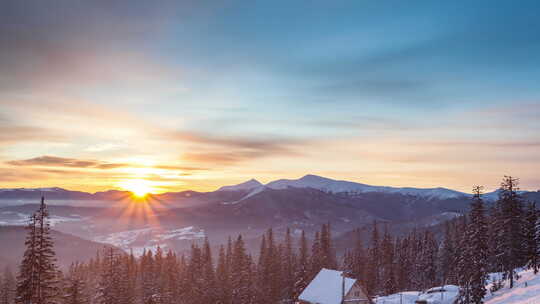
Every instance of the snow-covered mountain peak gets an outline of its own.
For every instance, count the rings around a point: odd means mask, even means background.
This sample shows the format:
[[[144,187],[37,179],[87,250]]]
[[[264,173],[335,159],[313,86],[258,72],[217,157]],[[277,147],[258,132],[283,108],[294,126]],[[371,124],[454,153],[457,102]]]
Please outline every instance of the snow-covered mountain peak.
[[[249,190],[263,186],[260,182],[255,179],[251,179],[247,181],[236,185],[227,186],[223,186],[216,191],[232,191],[245,190]]]
[[[268,188],[277,189],[285,189],[289,187],[300,188],[312,188],[327,192],[338,193],[347,192],[358,193],[373,192],[396,193],[407,195],[421,196],[421,197],[442,199],[455,198],[466,195],[465,193],[460,192],[444,188],[433,188],[429,189],[415,188],[399,188],[383,186],[374,186],[353,182],[341,180],[337,180],[310,174],[309,174],[295,180],[287,179],[282,179],[271,182],[266,185]]]

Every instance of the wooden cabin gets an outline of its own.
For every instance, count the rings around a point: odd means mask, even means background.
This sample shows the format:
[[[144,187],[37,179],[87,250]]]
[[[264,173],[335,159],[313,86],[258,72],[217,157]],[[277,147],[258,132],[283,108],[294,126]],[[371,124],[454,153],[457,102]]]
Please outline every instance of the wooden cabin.
[[[364,289],[359,283],[357,279],[346,277],[343,276],[343,272],[323,268],[304,290],[300,295],[297,303],[302,304],[341,304],[342,302],[346,304],[371,304],[372,302]]]

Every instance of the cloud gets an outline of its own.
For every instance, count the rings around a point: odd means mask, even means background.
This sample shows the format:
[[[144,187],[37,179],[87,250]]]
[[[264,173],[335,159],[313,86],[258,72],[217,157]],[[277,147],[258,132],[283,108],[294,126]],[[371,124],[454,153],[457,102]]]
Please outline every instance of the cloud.
[[[102,162],[95,160],[84,160],[72,158],[66,158],[62,157],[50,156],[44,155],[46,156],[42,156],[28,159],[7,161],[6,164],[14,166],[33,166],[56,167],[83,168],[111,169],[123,167],[129,167],[129,164],[115,163],[108,163]]]
[[[28,172],[20,170],[15,170],[4,168],[0,168],[0,182],[11,183],[21,183],[26,182],[32,180],[39,180],[48,177],[46,174],[42,174],[34,172]]]
[[[16,122],[0,114],[0,144],[12,144],[20,142],[27,141],[39,142],[46,141],[50,142],[59,141],[63,140],[65,138],[61,134],[50,129],[38,126],[34,126],[23,124],[19,122]]]
[[[179,131],[165,132],[163,136],[169,140],[185,142],[197,146],[193,151],[187,152],[182,155],[182,160],[186,162],[204,163],[210,165],[227,165],[269,156],[282,155],[300,155],[301,153],[297,151],[299,147],[306,145],[309,141],[304,139],[282,138],[268,138],[264,139],[254,138],[223,136],[217,136],[193,132]]]
[[[39,142],[46,141],[48,142],[61,141],[64,137],[57,133],[47,129],[38,127],[24,126],[2,126],[0,134],[0,144],[11,144],[26,141]]]

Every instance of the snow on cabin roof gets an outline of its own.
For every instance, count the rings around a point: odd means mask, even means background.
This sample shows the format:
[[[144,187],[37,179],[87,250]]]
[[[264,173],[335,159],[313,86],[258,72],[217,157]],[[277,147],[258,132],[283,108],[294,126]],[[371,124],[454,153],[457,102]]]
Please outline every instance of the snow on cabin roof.
[[[323,268],[299,296],[299,300],[306,301],[306,302],[324,304],[340,304],[342,299],[342,272],[340,271],[325,269]],[[346,278],[345,281],[345,294],[347,294],[356,282],[356,279]]]

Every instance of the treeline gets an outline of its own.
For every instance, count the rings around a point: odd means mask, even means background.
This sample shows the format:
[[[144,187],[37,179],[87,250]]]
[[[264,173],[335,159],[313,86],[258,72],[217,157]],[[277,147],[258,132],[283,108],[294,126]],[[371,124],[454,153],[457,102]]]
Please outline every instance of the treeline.
[[[219,248],[215,265],[210,244],[207,239],[201,247],[193,243],[189,255],[178,255],[171,251],[165,253],[159,246],[155,252],[147,251],[138,259],[131,254],[120,254],[110,250],[103,256],[98,256],[85,264],[79,264],[72,272],[75,279],[69,280],[67,285],[72,287],[66,299],[83,298],[88,294],[96,297],[86,296],[90,303],[124,304],[131,303],[161,303],[165,304],[182,303],[198,304],[209,303],[263,303],[292,302],[322,267],[337,268],[337,260],[332,248],[329,225],[323,225],[320,232],[316,233],[311,249],[303,232],[298,243],[294,245],[289,229],[282,242],[277,242],[271,229],[266,232],[262,239],[258,258],[254,259],[246,250],[243,238],[239,236],[234,240],[229,240],[228,244]],[[85,286],[75,293],[73,286]]]
[[[32,217],[28,227],[27,246],[17,279],[15,292],[10,293],[10,300],[2,304],[47,304],[51,303],[80,304],[198,304],[209,303],[238,304],[292,302],[322,268],[338,269],[338,261],[333,248],[330,225],[325,223],[309,244],[304,231],[298,240],[294,242],[289,229],[282,241],[277,241],[271,228],[263,235],[257,259],[248,253],[241,235],[220,247],[216,259],[207,238],[201,246],[193,244],[189,253],[179,255],[172,251],[165,252],[159,247],[154,251],[146,251],[139,257],[109,248],[101,252],[87,262],[73,264],[65,274],[59,271],[56,265],[48,221],[48,212],[43,200],[40,209]]]
[[[527,202],[519,195],[518,179],[506,175],[501,184],[498,199],[489,209],[482,199],[481,187],[474,187],[470,213],[445,223],[444,237],[439,242],[429,230],[422,231],[415,230],[405,237],[394,238],[385,232],[381,239],[376,222],[373,227],[370,245],[363,247],[359,231],[355,247],[345,254],[343,266],[353,277],[359,278],[371,295],[380,294],[385,295],[408,290],[424,290],[431,287],[447,284],[460,285],[459,303],[481,303],[487,291],[485,287],[489,273],[496,272],[500,273],[499,279],[494,282],[492,291],[498,290],[507,280],[511,289],[518,278],[517,269],[521,267],[528,267],[538,272],[540,261],[540,227],[538,223],[538,211],[534,203]]]

